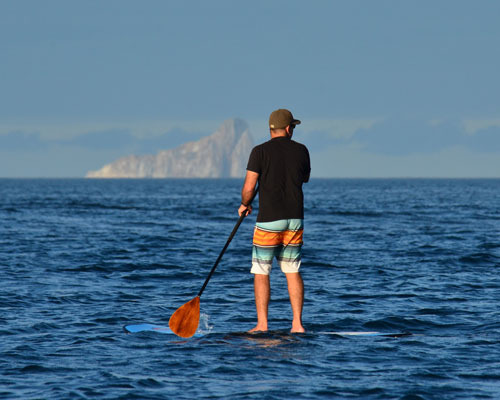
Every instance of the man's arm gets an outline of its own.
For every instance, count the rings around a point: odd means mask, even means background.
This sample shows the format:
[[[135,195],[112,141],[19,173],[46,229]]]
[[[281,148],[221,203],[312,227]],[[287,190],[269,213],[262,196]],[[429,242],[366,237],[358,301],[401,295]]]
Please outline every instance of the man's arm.
[[[254,195],[259,175],[258,173],[251,171],[247,170],[245,179],[241,193],[241,204],[238,210],[238,214],[241,216],[244,211],[248,209],[247,215],[251,213],[252,209],[250,202]]]

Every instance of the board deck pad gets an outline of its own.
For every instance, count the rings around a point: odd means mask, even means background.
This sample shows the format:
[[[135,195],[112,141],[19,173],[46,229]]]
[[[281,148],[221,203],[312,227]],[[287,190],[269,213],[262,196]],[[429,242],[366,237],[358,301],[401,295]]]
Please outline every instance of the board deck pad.
[[[349,336],[370,337],[393,337],[393,338],[409,336],[413,334],[406,332],[395,332],[397,333],[369,331],[367,332],[361,331],[333,331],[329,332],[318,332],[318,334],[323,335]],[[168,326],[157,325],[146,323],[139,324],[125,325],[123,328],[126,333],[153,332],[175,335],[172,331]],[[203,334],[196,332],[195,337],[203,336]]]

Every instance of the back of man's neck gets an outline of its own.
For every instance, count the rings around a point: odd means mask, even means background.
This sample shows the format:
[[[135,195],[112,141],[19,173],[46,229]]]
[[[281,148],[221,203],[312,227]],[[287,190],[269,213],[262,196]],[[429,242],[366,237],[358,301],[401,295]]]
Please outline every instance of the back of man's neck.
[[[280,137],[289,138],[289,135],[285,132],[281,133],[281,132],[279,133],[271,133],[271,139],[280,138]]]

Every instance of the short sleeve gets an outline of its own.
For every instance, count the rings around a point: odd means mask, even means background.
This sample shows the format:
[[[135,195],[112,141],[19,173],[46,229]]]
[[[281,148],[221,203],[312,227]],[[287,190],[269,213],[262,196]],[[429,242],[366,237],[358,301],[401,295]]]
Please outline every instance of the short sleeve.
[[[261,174],[261,153],[259,150],[258,146],[253,148],[250,154],[247,166],[247,170],[255,172]]]
[[[305,168],[303,172],[304,172],[304,182],[308,182],[310,177],[311,170],[310,159],[309,153],[306,147],[304,146],[306,158]]]

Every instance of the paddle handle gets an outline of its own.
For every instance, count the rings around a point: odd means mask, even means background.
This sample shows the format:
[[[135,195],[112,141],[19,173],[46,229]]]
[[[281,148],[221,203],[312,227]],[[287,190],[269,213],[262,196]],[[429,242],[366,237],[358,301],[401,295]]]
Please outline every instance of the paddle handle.
[[[211,270],[204,283],[197,296],[200,297],[207,285],[224,254],[229,245],[246,215],[247,214],[245,210],[239,218],[230,235],[225,245],[220,253]],[[260,187],[257,186],[248,204],[251,205]]]

